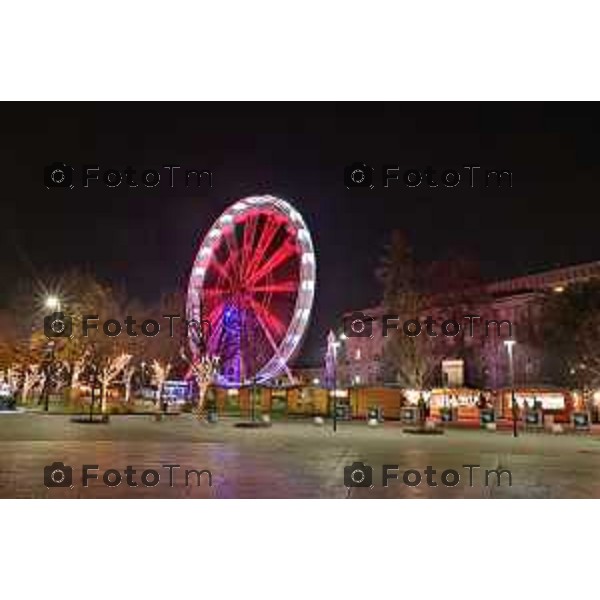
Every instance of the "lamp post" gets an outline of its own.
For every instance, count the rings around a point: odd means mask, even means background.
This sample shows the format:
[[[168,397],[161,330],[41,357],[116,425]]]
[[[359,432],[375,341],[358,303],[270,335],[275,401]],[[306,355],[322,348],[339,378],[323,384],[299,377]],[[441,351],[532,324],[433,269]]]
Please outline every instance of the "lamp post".
[[[336,432],[337,430],[337,350],[342,343],[336,340],[333,343],[333,397],[332,403],[333,405],[333,431]]]
[[[92,422],[93,420],[93,413],[95,401],[95,397],[97,382],[97,372],[98,368],[95,362],[92,365],[92,372],[90,377],[91,385],[91,395],[90,404],[89,421]]]
[[[333,431],[337,432],[337,350],[341,344],[341,342],[337,340],[333,331],[330,331],[327,338],[326,370],[327,370],[331,380]],[[345,335],[343,333],[340,339],[345,339]]]
[[[50,355],[46,368],[46,373],[43,387],[44,405],[44,411],[48,413],[49,407],[49,382],[51,373],[54,365],[55,353],[55,342],[51,338],[48,342],[49,355]],[[60,312],[60,300],[57,296],[51,295],[46,298],[45,305],[46,307],[54,312]]]
[[[511,402],[513,425],[513,436],[517,437],[518,433],[517,429],[516,410],[516,404],[514,384],[514,361],[513,354],[514,346],[516,342],[515,340],[505,340],[504,343],[507,349],[509,366],[509,370],[511,389]]]

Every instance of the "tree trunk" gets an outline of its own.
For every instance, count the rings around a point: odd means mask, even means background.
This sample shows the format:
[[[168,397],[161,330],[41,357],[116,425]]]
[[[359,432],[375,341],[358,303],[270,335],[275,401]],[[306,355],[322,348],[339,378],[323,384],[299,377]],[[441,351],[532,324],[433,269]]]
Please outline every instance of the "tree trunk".
[[[198,384],[199,391],[198,400],[197,411],[197,415],[198,419],[204,419],[203,414],[204,400],[209,386],[206,384]]]
[[[71,379],[70,386],[72,390],[78,386],[79,376],[80,372],[80,368],[76,361],[72,366],[71,371]]]
[[[32,386],[32,383],[29,377],[26,374],[25,379],[22,388],[22,397],[21,399],[23,403],[27,403]]]
[[[132,376],[126,378],[125,393],[125,403],[128,404],[130,400],[131,392],[131,388]]]
[[[81,373],[82,365],[79,361],[75,361],[72,366],[71,370],[71,374],[69,392],[69,398],[72,403],[78,403],[80,395],[79,388],[79,377]]]
[[[103,382],[102,381],[101,388],[101,411],[104,415],[107,411],[107,385]]]

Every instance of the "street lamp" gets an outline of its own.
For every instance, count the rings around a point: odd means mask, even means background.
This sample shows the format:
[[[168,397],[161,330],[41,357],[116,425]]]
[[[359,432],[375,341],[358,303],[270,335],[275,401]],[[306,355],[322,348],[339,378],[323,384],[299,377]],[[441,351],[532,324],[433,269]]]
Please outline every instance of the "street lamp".
[[[330,375],[332,384],[332,389],[333,431],[337,432],[337,361],[337,351],[341,344],[341,342],[337,340],[333,331],[330,331],[328,335],[327,341],[326,370],[331,369]]]
[[[514,361],[513,354],[514,346],[517,342],[514,340],[505,340],[504,343],[508,353],[509,369],[511,388],[511,401],[513,424],[513,436],[517,438],[518,432],[517,432],[516,409],[516,404],[514,384]]]
[[[60,300],[57,296],[51,295],[46,298],[46,299],[45,303],[46,307],[52,310],[60,311]]]
[[[337,349],[341,346],[341,342],[336,340],[332,343],[333,351],[333,432],[337,431]]]
[[[50,355],[50,361],[46,368],[46,374],[44,382],[44,388],[43,392],[44,400],[44,411],[48,413],[49,407],[49,381],[54,364],[55,354],[55,345],[54,340],[50,339],[48,342],[48,346]],[[46,297],[45,303],[46,307],[51,310],[56,312],[60,312],[60,300],[56,295],[51,295]]]

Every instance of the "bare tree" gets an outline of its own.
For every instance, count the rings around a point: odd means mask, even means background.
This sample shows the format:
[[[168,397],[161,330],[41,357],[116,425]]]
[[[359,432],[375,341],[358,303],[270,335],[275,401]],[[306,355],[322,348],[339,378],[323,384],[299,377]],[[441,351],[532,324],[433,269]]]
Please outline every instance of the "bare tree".
[[[587,393],[600,386],[600,283],[593,281],[587,283],[568,287],[565,291],[559,294],[555,293],[548,297],[545,303],[542,315],[544,326],[542,334],[544,369],[546,378],[553,383],[566,386],[576,386]]]
[[[386,247],[376,274],[383,286],[383,304],[390,313],[398,316],[401,326],[406,321],[418,319],[422,316],[428,305],[428,299],[422,292],[418,284],[418,270],[413,258],[411,249],[403,233],[397,230],[392,232],[390,241]],[[405,387],[416,389],[424,389],[432,383],[434,373],[439,360],[432,339],[425,335],[409,335],[401,330],[389,335],[384,347],[384,358],[385,370],[390,377]],[[415,323],[408,331],[413,332],[418,329]]]
[[[21,400],[24,404],[28,401],[33,390],[42,385],[43,387],[45,376],[42,367],[38,364],[31,364],[26,366],[23,372],[23,379],[21,395]]]
[[[106,357],[98,373],[98,378],[101,384],[101,409],[102,413],[106,413],[107,407],[107,396],[109,387],[113,384],[116,379],[123,371],[131,359],[131,355],[123,353],[113,357]]]
[[[6,378],[11,390],[15,391],[19,388],[20,382],[22,378],[21,377],[19,366],[13,363],[12,365],[7,368],[6,373]]]
[[[164,383],[168,378],[171,368],[171,363],[163,360],[154,359],[151,364],[153,385],[155,385],[158,393],[158,404],[160,408],[162,401]]]
[[[208,387],[212,384],[219,369],[219,356],[209,356],[205,354],[195,358],[189,358],[184,353],[183,356],[190,366],[198,388],[198,399],[197,412],[198,418],[201,418],[204,405],[204,401]]]
[[[125,388],[125,403],[129,404],[131,397],[132,385],[133,377],[136,371],[136,367],[130,362],[124,370],[123,375],[123,380]]]
[[[78,393],[80,382],[80,378],[83,371],[90,356],[90,352],[85,348],[78,357],[72,359],[72,362],[64,361],[65,369],[70,373],[69,384],[72,399]]]

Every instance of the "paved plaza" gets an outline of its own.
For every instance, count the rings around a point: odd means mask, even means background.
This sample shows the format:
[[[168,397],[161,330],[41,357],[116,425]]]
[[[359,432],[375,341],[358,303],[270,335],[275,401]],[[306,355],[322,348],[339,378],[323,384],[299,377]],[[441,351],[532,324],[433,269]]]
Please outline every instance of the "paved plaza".
[[[320,427],[309,421],[281,421],[266,429],[243,429],[234,427],[236,420],[222,419],[216,424],[199,423],[193,415],[183,414],[158,422],[150,416],[112,416],[109,425],[74,424],[67,415],[26,414],[0,415],[0,497],[16,498],[41,497],[55,498],[100,497],[157,498],[180,497],[207,498],[559,498],[600,498],[600,436],[568,434],[555,436],[544,433],[521,434],[516,440],[507,432],[452,429],[441,435],[417,435],[405,433],[401,424],[391,422],[372,429],[363,422],[342,422],[334,435],[329,422]],[[44,467],[60,461],[73,469],[73,487],[47,488],[44,484]],[[347,488],[344,484],[344,467],[360,460],[372,468],[372,487]],[[423,472],[421,484],[413,487],[402,483],[402,473],[410,468]],[[109,487],[102,482],[103,472],[113,468],[123,473],[121,485]],[[148,468],[159,472],[160,482],[154,487],[141,485],[141,473]],[[91,479],[88,488],[82,485],[83,464],[98,465],[98,479]],[[440,482],[441,473],[449,468],[458,472],[461,480],[453,488]],[[383,464],[398,465],[397,480],[390,480],[387,488],[382,485]],[[508,469],[512,475],[512,486],[508,486],[508,475],[501,476],[500,487],[493,473],[485,483],[485,470]],[[437,487],[428,486],[424,472],[429,465],[436,470]],[[208,486],[208,476],[191,474],[185,486],[185,469],[198,471],[210,470],[213,486]],[[135,471],[136,488],[127,484],[124,471],[129,464]],[[472,470],[472,486],[466,464],[482,466]],[[173,486],[169,486],[169,473],[173,473]],[[181,465],[168,469],[161,465]]]

